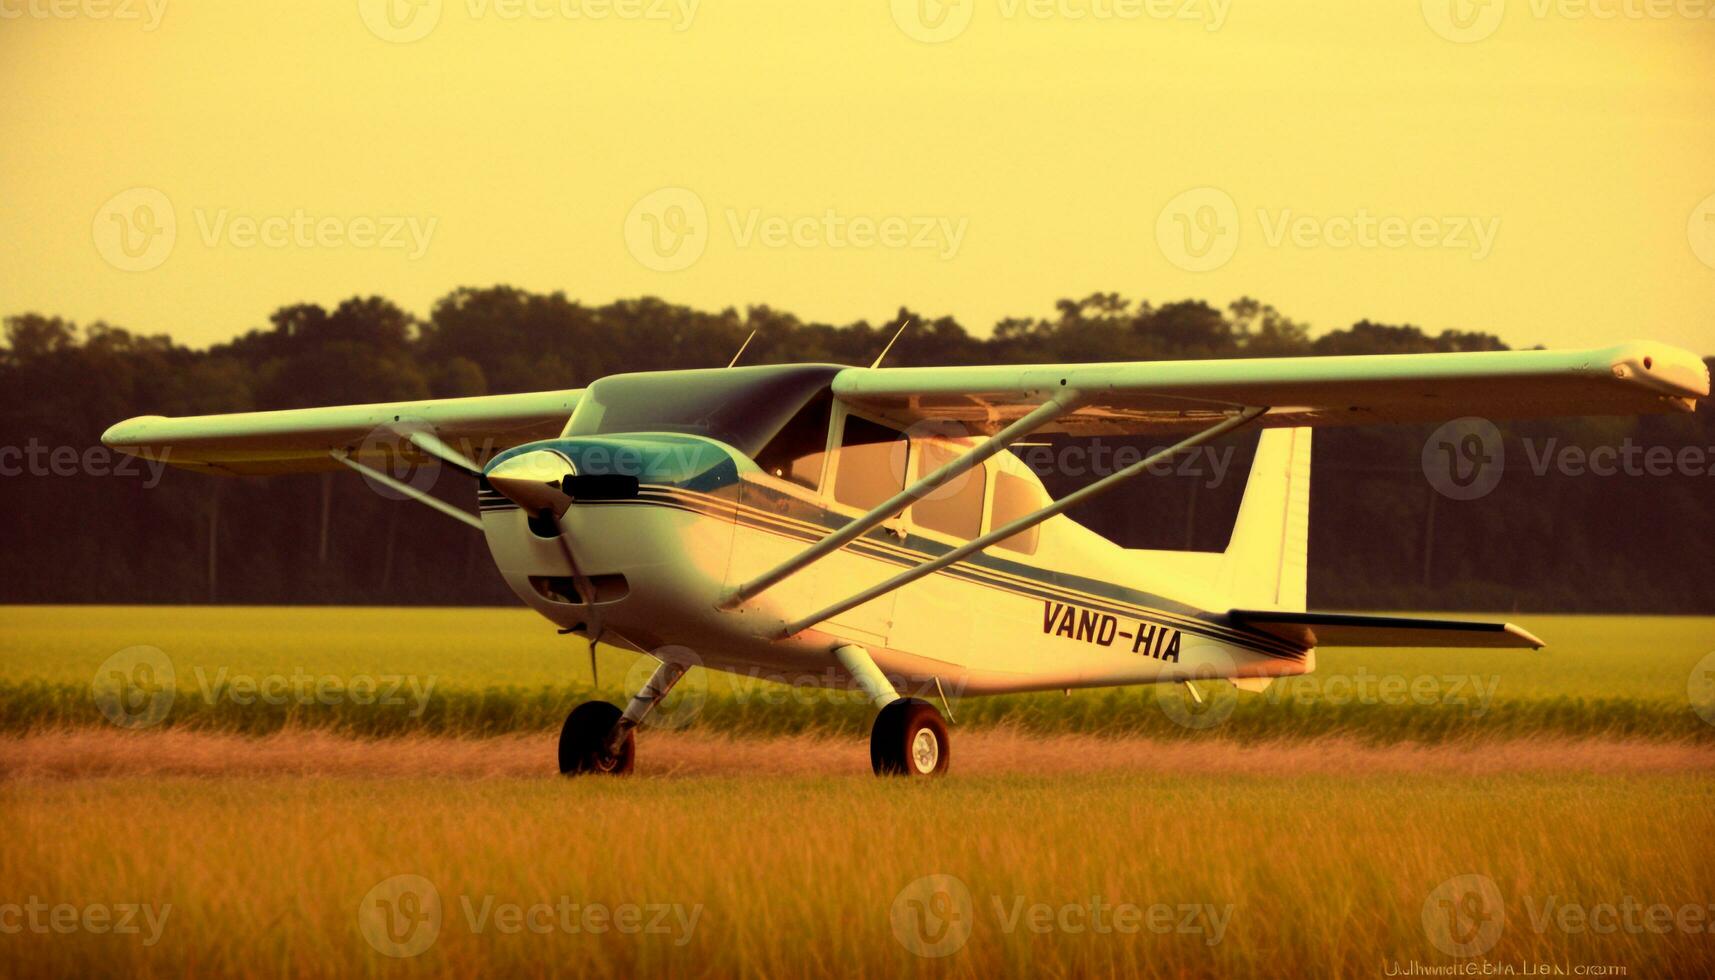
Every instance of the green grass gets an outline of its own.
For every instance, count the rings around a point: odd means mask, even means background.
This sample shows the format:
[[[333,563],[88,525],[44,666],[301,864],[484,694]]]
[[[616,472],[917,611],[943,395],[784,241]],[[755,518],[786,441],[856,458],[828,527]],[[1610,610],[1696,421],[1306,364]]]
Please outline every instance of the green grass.
[[[600,686],[592,685],[587,647],[522,609],[81,607],[0,608],[0,733],[105,723],[90,687],[102,663],[118,651],[141,645],[164,651],[176,672],[174,704],[162,724],[255,733],[295,726],[324,727],[361,735],[430,733],[479,735],[556,728],[570,706],[592,696],[622,701],[640,678],[637,656],[607,647],[598,652]],[[969,699],[954,704],[961,725],[1014,725],[1023,729],[1181,737],[1279,738],[1340,734],[1379,741],[1554,735],[1710,739],[1715,732],[1693,709],[1689,687],[1698,662],[1715,648],[1715,618],[1524,616],[1514,618],[1551,644],[1544,652],[1323,650],[1315,674],[1278,682],[1264,694],[1237,693],[1223,683],[1204,683],[1210,702],[1183,725],[1185,695],[1176,687],[1144,687]],[[872,712],[853,692],[787,689],[699,669],[684,681],[662,717],[716,730],[754,734],[866,731]],[[220,680],[234,678],[333,679],[335,692],[368,677],[386,689],[399,677],[395,704],[366,703],[337,693],[322,703],[288,693],[281,704],[241,703],[229,694],[212,694]]]

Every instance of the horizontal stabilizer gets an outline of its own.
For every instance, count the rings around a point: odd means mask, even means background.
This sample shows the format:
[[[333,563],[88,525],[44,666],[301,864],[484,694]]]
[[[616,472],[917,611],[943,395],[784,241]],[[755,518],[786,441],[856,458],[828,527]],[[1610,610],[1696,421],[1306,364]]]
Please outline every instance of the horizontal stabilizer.
[[[1235,609],[1229,613],[1235,624],[1261,631],[1307,648],[1322,646],[1483,648],[1542,648],[1544,643],[1526,630],[1510,623],[1501,623],[1330,613]]]

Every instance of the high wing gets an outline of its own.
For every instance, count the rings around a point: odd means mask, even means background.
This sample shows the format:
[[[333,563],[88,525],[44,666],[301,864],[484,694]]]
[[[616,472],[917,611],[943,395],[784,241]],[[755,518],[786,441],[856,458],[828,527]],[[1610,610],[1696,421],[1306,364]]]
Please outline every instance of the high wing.
[[[961,422],[973,432],[993,433],[1065,391],[1075,392],[1074,407],[1036,430],[1085,434],[1163,433],[1202,429],[1245,407],[1269,409],[1255,424],[1282,427],[1442,421],[1471,414],[1495,419],[1579,415],[1625,415],[1692,411],[1710,392],[1709,369],[1697,355],[1665,344],[1634,342],[1610,348],[1582,351],[1519,351],[1007,366],[846,369],[835,377],[834,392],[844,402],[902,425],[928,420]]]
[[[120,451],[195,470],[236,475],[260,475],[340,469],[344,458],[373,465],[394,454],[480,462],[509,447],[560,435],[583,391],[573,390],[186,417],[141,416],[115,424],[103,434],[103,443]]]

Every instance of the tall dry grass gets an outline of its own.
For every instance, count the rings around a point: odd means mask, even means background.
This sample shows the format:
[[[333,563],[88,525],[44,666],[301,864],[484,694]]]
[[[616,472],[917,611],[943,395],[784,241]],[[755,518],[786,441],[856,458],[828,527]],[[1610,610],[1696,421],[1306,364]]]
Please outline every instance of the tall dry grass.
[[[146,778],[11,781],[0,792],[2,901],[172,904],[158,945],[146,949],[135,936],[0,935],[0,975],[17,976],[805,975],[896,976],[1379,976],[1393,963],[1623,965],[1631,976],[1708,976],[1715,964],[1708,933],[1578,932],[1532,922],[1540,903],[1710,905],[1715,818],[1707,775],[1367,773],[1357,753],[1344,774],[1321,767],[1271,774],[1109,773],[967,776],[928,785],[838,777],[718,777],[690,780]],[[676,905],[699,916],[690,932],[653,936],[474,931],[462,905],[554,903],[562,897],[577,903]],[[1086,906],[1091,902],[1233,907],[1224,932],[1123,935],[1005,927],[1013,903]],[[360,905],[376,884],[402,873],[433,883],[444,907],[436,940],[420,955],[398,961],[374,951],[360,929]],[[1460,961],[1437,949],[1423,922],[1424,906],[1441,883],[1461,875],[1487,875],[1503,900],[1504,928],[1491,951]],[[970,929],[964,946],[941,960],[920,957],[898,939],[890,915],[904,888],[932,874],[955,875],[971,893],[970,905],[949,907]]]

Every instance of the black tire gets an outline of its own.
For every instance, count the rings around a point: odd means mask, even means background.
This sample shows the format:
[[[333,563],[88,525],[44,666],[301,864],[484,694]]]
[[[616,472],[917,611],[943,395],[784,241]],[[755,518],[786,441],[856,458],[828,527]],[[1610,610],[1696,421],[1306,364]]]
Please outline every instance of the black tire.
[[[633,771],[635,748],[633,732],[627,732],[616,754],[609,754],[605,749],[606,740],[623,713],[617,706],[601,701],[590,701],[580,705],[569,713],[562,728],[558,750],[560,773],[567,776],[586,774],[625,775]]]
[[[872,728],[871,743],[872,767],[876,775],[922,777],[945,775],[950,761],[950,742],[945,724],[939,711],[926,701],[914,698],[901,698],[886,705],[879,713]]]

